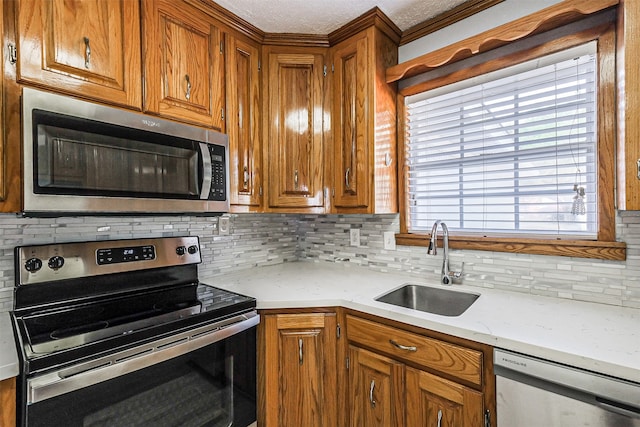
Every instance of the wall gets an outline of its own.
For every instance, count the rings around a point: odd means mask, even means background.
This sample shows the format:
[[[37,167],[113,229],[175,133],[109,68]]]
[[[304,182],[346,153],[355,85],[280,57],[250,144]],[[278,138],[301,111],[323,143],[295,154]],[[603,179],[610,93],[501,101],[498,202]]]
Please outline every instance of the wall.
[[[404,62],[424,54],[441,48],[473,36],[528,15],[562,1],[563,0],[504,0],[503,2],[443,29],[404,45],[399,48],[399,63]]]
[[[13,250],[14,246],[59,242],[185,235],[199,235],[202,247],[203,263],[199,266],[200,274],[209,276],[256,267],[300,260],[315,262],[350,262],[382,272],[403,272],[438,283],[442,262],[442,250],[435,256],[427,256],[425,247],[398,246],[395,250],[383,250],[383,231],[399,231],[398,215],[318,215],[240,214],[231,216],[231,236],[218,236],[214,234],[215,219],[196,217],[169,217],[147,218],[88,217],[49,219],[22,218],[11,215],[0,215],[0,311],[9,311],[13,305],[14,269]],[[464,284],[555,297],[640,308],[640,212],[620,212],[617,219],[618,239],[627,242],[627,260],[623,262],[604,261],[575,258],[528,255],[475,251],[450,251],[451,268],[457,270],[464,261]],[[361,228],[361,247],[349,247],[349,228]]]
[[[80,217],[49,219],[20,218],[14,215],[0,215],[0,311],[12,310],[13,304],[14,272],[14,259],[13,250],[14,246],[61,242],[192,235],[199,235],[202,248],[203,263],[199,265],[200,274],[213,275],[260,266],[296,260],[298,256],[297,233],[297,220],[295,216],[273,215],[253,215],[234,217],[231,226],[232,233],[228,236],[220,236],[213,234],[217,219],[198,217],[130,217]]]

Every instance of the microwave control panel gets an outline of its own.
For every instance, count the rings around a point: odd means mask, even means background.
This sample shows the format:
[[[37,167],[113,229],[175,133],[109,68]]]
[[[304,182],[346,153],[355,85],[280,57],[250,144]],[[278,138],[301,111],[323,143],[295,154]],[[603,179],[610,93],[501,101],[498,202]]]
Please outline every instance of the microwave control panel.
[[[211,165],[212,179],[209,200],[222,201],[226,201],[226,171],[225,150],[223,146],[219,145],[209,145],[208,147],[210,152],[211,160]]]

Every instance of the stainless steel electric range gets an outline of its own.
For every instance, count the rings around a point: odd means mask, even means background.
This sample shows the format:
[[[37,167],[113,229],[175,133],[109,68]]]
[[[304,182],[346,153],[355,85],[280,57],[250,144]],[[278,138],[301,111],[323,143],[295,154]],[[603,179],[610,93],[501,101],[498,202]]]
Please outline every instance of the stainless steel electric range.
[[[16,286],[13,319],[21,355],[21,372],[18,383],[18,426],[248,426],[256,421],[256,327],[259,322],[255,299],[198,282],[197,265],[202,260],[198,237],[171,237],[167,238],[68,243],[15,247]]]

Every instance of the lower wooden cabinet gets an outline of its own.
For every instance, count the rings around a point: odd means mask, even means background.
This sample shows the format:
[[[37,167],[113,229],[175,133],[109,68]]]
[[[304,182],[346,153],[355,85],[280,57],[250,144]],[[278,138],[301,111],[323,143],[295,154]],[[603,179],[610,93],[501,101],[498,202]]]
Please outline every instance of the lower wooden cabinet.
[[[9,378],[4,380],[0,381],[0,426],[16,426],[16,378]]]
[[[323,312],[269,310],[261,313],[262,321],[259,327],[258,382],[259,426],[401,427],[483,427],[496,425],[487,422],[495,419],[495,378],[493,374],[493,350],[490,346],[450,336],[343,308],[325,308]]]
[[[467,342],[459,339],[452,342],[352,315],[346,315],[347,339],[349,343],[349,380],[348,391],[350,406],[350,427],[398,426],[417,427],[429,426],[438,427],[485,427],[485,416],[490,419],[495,407],[495,384],[492,373],[492,349],[488,346],[468,342],[472,348],[463,345]]]
[[[337,398],[337,374],[336,359],[337,325],[335,313],[296,313],[294,314],[263,314],[259,330],[259,364],[258,369],[259,385],[259,408],[258,421],[260,426],[297,427],[338,426]]]
[[[465,426],[483,426],[483,393],[423,371],[409,367],[405,371],[406,391],[406,426],[458,427]]]
[[[404,409],[404,365],[397,361],[375,353],[350,345],[349,352],[349,392],[350,426],[378,426],[399,427],[404,425]]]

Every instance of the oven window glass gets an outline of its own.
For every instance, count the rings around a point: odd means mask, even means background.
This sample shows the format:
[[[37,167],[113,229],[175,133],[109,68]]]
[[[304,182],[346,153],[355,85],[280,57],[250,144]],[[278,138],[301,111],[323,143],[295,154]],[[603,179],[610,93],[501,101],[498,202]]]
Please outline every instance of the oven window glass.
[[[200,178],[201,162],[198,143],[185,139],[98,122],[59,115],[49,112],[34,111],[34,133],[37,143],[35,147],[34,180],[36,193],[70,194],[79,195],[181,198],[199,198],[201,187]]]
[[[200,426],[247,426],[256,421],[255,327],[247,331],[179,357],[103,382],[30,405],[26,409],[27,427],[46,426],[86,427],[141,426],[167,427]]]

